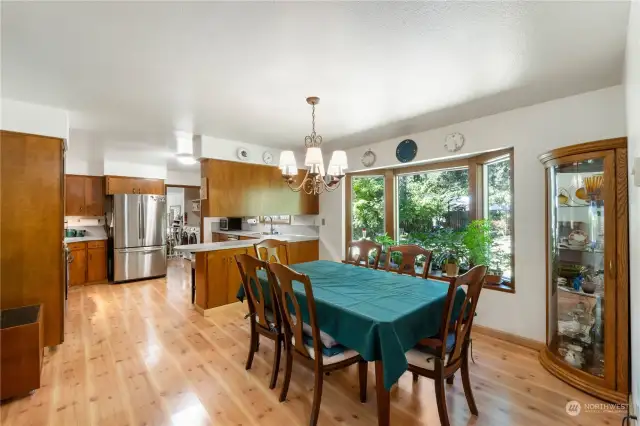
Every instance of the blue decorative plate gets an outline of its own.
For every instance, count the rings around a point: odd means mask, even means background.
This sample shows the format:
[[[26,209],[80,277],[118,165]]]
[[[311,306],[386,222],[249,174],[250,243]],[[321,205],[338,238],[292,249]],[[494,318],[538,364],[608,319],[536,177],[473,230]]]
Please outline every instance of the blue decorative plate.
[[[396,156],[398,160],[404,163],[410,161],[414,159],[417,153],[417,145],[415,141],[407,139],[399,143],[396,150]]]

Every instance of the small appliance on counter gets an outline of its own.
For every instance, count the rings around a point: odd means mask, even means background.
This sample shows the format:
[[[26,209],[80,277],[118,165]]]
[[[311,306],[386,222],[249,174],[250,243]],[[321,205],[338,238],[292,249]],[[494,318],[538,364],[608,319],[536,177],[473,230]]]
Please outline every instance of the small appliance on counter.
[[[242,230],[242,217],[231,217],[229,218],[220,218],[219,226],[220,230],[225,231],[238,231]]]

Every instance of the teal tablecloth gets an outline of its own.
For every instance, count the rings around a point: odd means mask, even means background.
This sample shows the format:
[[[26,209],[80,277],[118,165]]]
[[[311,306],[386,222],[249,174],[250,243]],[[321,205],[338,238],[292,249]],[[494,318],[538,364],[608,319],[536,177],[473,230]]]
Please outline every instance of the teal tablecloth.
[[[291,268],[310,277],[316,304],[318,326],[341,344],[358,352],[367,361],[383,360],[384,384],[388,390],[408,368],[405,353],[417,344],[420,339],[436,335],[439,331],[449,284],[444,282],[413,277],[329,261],[315,261],[292,265]],[[294,282],[294,289],[298,297],[304,321],[308,323],[308,314],[304,288],[301,283]],[[464,291],[459,288],[453,312],[458,312],[464,299]],[[245,298],[244,290],[241,286],[237,296],[241,301]],[[267,285],[266,274],[260,277],[263,287]]]

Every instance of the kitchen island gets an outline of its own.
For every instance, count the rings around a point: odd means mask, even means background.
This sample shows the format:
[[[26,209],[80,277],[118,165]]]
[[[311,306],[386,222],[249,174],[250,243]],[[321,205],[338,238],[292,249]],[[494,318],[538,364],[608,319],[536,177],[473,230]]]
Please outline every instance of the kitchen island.
[[[319,238],[315,236],[289,235],[266,235],[245,233],[248,238],[230,241],[183,245],[175,247],[176,251],[195,253],[195,304],[196,310],[205,315],[211,309],[232,303],[237,302],[236,295],[241,283],[241,277],[234,257],[239,254],[248,254],[256,256],[254,244],[266,239],[275,239],[287,242],[289,258],[287,263],[291,264],[307,262],[319,259]],[[284,255],[279,255],[280,259],[285,259]]]

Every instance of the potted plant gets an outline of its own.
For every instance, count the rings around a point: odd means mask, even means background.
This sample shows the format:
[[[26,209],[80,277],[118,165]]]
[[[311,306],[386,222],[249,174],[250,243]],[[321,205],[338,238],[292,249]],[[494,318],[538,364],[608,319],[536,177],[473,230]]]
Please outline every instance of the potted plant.
[[[507,256],[507,253],[497,246],[492,252],[489,265],[488,272],[485,277],[485,283],[498,285],[502,283],[503,275],[502,265],[505,260],[505,256]]]
[[[395,245],[395,241],[385,233],[386,234],[375,236],[374,241],[382,246],[382,251],[380,257],[380,263],[384,265],[386,261],[386,257],[387,253],[389,247]]]
[[[483,265],[489,266],[491,257],[491,251],[494,245],[494,239],[492,234],[491,223],[487,219],[473,220],[467,227],[464,232],[463,242],[468,252],[470,266]]]
[[[442,248],[442,255],[443,263],[442,270],[448,276],[457,276],[460,270],[460,266],[464,260],[467,254],[463,241],[464,233],[460,231],[449,229],[442,229],[440,233]]]

